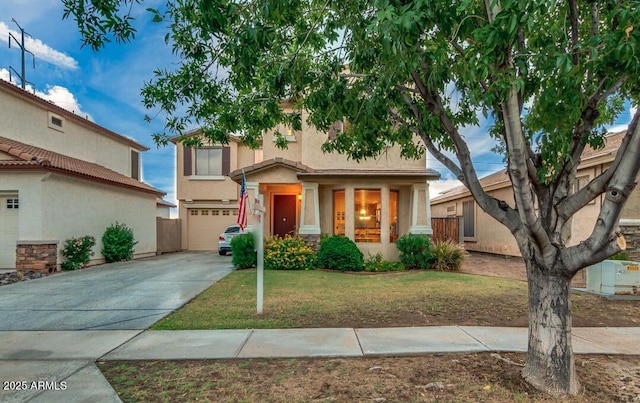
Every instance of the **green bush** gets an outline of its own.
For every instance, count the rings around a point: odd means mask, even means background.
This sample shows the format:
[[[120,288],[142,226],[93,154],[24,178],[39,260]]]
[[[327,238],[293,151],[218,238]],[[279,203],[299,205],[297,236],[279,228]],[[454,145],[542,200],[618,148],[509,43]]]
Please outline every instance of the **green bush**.
[[[361,271],[364,269],[363,264],[363,255],[354,242],[345,236],[335,235],[322,240],[318,253],[318,264],[324,268],[345,271]]]
[[[250,233],[245,234],[237,235],[232,238],[230,244],[233,256],[232,259],[232,264],[239,269],[255,268],[257,264],[257,254],[254,245],[254,235]]]
[[[69,239],[65,241],[64,247],[61,253],[67,260],[61,264],[62,270],[75,270],[84,267],[89,262],[90,258],[93,254],[92,249],[95,244],[95,238],[91,236],[84,236],[82,237]]]
[[[383,272],[400,271],[404,270],[404,266],[399,262],[384,260],[381,253],[377,253],[376,255],[370,256],[364,261],[364,271],[371,272]]]
[[[283,238],[277,236],[266,238],[264,248],[264,268],[267,270],[311,270],[315,268],[316,262],[316,256],[313,248],[302,239],[298,237],[294,237],[287,235]]]
[[[107,263],[115,262],[132,259],[134,250],[134,246],[138,243],[134,238],[133,230],[125,224],[116,222],[116,223],[109,226],[105,231],[102,237],[103,248],[101,252]]]
[[[395,241],[399,252],[400,261],[402,262],[406,269],[429,269],[432,261],[431,250],[431,245],[429,237],[425,235],[406,234]]]
[[[630,260],[630,256],[629,256],[628,252],[624,251],[620,251],[608,258],[608,260],[615,260],[626,261]]]
[[[449,241],[435,242],[431,249],[433,260],[432,268],[438,271],[459,271],[460,268],[466,256],[466,251],[462,245]]]

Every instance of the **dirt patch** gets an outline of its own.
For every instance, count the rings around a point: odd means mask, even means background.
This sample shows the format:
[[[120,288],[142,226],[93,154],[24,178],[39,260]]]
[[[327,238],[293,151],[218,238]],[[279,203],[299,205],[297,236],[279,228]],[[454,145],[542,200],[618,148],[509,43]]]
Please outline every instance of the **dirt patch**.
[[[124,402],[143,401],[225,401],[301,402],[326,401],[349,402],[359,401],[482,402],[553,402],[560,401],[535,390],[521,378],[520,372],[524,354],[505,353],[500,355],[486,353],[474,354],[443,354],[413,357],[347,358],[321,359],[280,359],[166,362],[101,362],[99,366]],[[640,401],[640,366],[636,357],[578,356],[576,362],[583,393],[573,398],[561,401],[579,402]]]

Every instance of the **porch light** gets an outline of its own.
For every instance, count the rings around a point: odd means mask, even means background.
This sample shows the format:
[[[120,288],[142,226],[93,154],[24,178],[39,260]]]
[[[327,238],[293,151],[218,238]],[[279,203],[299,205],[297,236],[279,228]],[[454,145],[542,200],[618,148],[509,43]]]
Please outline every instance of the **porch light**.
[[[302,195],[300,192],[297,196],[298,200],[302,200]]]

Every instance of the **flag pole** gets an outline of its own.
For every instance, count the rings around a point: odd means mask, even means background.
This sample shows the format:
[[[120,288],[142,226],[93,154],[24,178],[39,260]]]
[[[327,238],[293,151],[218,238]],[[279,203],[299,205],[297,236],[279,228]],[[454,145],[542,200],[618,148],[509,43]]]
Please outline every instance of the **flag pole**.
[[[257,211],[258,219],[257,238],[257,313],[262,315],[263,309],[264,273],[264,244],[263,227],[264,223],[263,216],[263,211]],[[261,194],[256,195],[256,196],[260,206],[264,206],[263,201],[263,195]]]

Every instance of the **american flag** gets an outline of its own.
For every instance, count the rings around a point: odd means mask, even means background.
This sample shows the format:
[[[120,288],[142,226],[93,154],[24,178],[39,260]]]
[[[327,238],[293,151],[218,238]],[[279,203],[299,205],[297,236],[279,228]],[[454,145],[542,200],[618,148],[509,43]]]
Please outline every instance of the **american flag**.
[[[248,198],[248,194],[246,188],[246,182],[244,173],[243,171],[242,177],[240,193],[238,209],[238,214],[237,223],[240,227],[243,232],[247,224],[247,220],[246,203]]]

